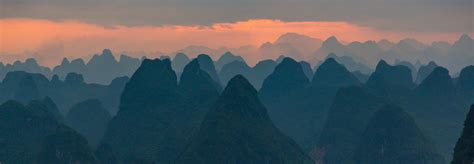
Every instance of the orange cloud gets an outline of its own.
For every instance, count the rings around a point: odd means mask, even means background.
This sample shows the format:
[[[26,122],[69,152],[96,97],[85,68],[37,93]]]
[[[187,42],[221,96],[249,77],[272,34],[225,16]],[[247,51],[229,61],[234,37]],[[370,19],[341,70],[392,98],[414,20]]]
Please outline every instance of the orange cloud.
[[[251,45],[258,46],[265,42],[273,41],[282,34],[288,32],[295,32],[317,38],[324,39],[333,35],[344,41],[354,41],[377,40],[384,38],[392,40],[397,40],[407,37],[413,37],[422,41],[446,40],[452,41],[458,38],[459,34],[449,33],[436,34],[428,33],[419,33],[415,34],[385,31],[378,31],[368,27],[363,27],[345,22],[286,22],[278,20],[251,20],[232,23],[218,23],[211,26],[140,26],[128,27],[124,26],[106,27],[70,20],[56,22],[47,20],[29,19],[0,19],[0,55],[15,54],[22,54],[27,57],[34,56],[40,59],[43,64],[52,65],[57,64],[62,57],[83,57],[99,52],[104,48],[110,48],[116,51],[173,52],[189,45],[204,45],[212,48],[227,47],[237,47],[245,45]]]

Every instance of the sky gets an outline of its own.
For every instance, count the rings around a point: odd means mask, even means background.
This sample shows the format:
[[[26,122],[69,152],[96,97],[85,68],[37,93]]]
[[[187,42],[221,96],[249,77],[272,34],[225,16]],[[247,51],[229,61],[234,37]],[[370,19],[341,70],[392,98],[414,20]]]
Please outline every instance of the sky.
[[[284,33],[295,32],[323,40],[331,36],[347,42],[386,39],[397,41],[404,38],[412,38],[428,43],[441,40],[453,42],[463,34],[473,34],[474,26],[474,7],[473,0],[314,0],[133,0],[0,0],[0,59],[5,61],[28,57],[36,57],[43,63],[50,65],[59,62],[62,57],[81,57],[100,52],[105,47],[116,51],[173,52],[190,45],[201,45],[213,48],[251,45],[258,46],[266,42],[272,42]]]

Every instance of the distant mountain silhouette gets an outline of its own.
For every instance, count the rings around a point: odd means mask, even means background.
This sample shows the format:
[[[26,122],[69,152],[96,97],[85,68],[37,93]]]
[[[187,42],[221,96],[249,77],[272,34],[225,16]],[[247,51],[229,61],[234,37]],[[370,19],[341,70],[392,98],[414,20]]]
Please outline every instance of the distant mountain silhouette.
[[[430,62],[426,65],[420,67],[417,74],[416,79],[416,83],[420,84],[435,68],[439,66],[434,62],[432,61]]]
[[[352,57],[348,56],[337,56],[337,55],[333,53],[329,53],[326,58],[325,60],[332,58],[338,62],[339,63],[343,64],[349,71],[354,72],[359,71],[362,73],[368,74],[373,72],[373,69],[370,68],[364,64],[361,63],[354,60]],[[321,65],[323,61],[322,61],[314,68],[316,69]]]
[[[396,60],[395,65],[401,65],[406,67],[409,68],[412,74],[412,78],[415,79],[416,79],[417,68],[415,68],[415,66],[411,63],[407,61],[402,61]]]
[[[342,65],[338,63],[335,59],[331,58],[328,58],[324,63],[320,65],[315,73],[313,80],[311,85],[314,87],[342,87],[354,85],[360,85],[360,83],[358,79]]]
[[[462,119],[465,115],[466,111],[468,107],[457,91],[453,81],[449,74],[448,70],[442,67],[436,67],[433,71],[415,90],[408,103],[409,107],[407,111],[411,113],[424,133],[428,136],[432,138],[435,143],[439,146],[439,151],[449,160],[455,143],[460,132],[462,128]]]
[[[110,122],[100,146],[98,147],[106,152],[98,152],[99,157],[103,157],[112,154],[120,161],[127,163],[132,162],[151,162],[172,163],[183,149],[189,138],[197,131],[201,121],[210,106],[217,97],[221,87],[203,70],[199,59],[195,59],[184,68],[179,85],[178,85],[175,73],[171,68],[171,63],[168,59],[162,60],[157,59],[153,60],[145,59],[142,64],[129,81],[126,86],[122,94],[120,105],[120,109],[116,116]],[[108,152],[103,149],[109,147],[112,152]]]
[[[304,72],[300,64],[294,60],[290,58],[286,58],[277,66],[272,74],[266,78],[260,90],[260,95],[266,98],[277,99],[283,96],[289,96],[295,92],[304,88],[310,83]]]
[[[445,163],[444,159],[441,155],[437,154],[434,144],[428,139],[424,135],[418,127],[413,118],[407,113],[403,111],[400,107],[392,105],[387,105],[378,110],[370,120],[358,146],[355,152],[355,163],[366,164],[379,164],[384,163],[393,164],[400,163],[423,164],[441,164]]]
[[[461,134],[460,138],[458,140],[454,149],[453,159],[451,163],[452,164],[470,164],[474,162],[474,141],[473,143],[474,137],[474,105],[471,105],[469,113],[467,115],[464,123],[464,127]]]
[[[47,77],[51,77],[52,76],[52,72],[51,71],[48,67],[40,66],[35,59],[31,58],[27,59],[23,62],[19,61],[15,61],[13,64],[9,64],[5,65],[2,63],[0,65],[0,79],[3,79],[7,74],[7,73],[15,71],[23,71],[31,73],[37,73],[42,74]]]
[[[265,107],[260,102],[258,98],[257,92],[247,80],[242,76],[238,75],[230,80],[226,88],[213,107],[206,116],[198,133],[192,139],[191,143],[179,158],[178,163],[204,163],[208,164],[219,163],[313,163],[309,157],[289,138],[280,132],[272,123],[266,112]]]
[[[236,56],[230,52],[225,52],[216,62],[215,64],[216,70],[221,70],[223,66],[227,64],[232,62],[237,61],[245,62],[245,61],[242,57],[238,56]]]
[[[307,144],[311,138],[318,132],[318,120],[319,118],[318,113],[319,109],[314,109],[315,107],[308,103],[309,98],[307,90],[310,83],[302,68],[301,64],[290,58],[285,58],[265,80],[259,92],[259,95],[262,101],[268,109],[268,114],[277,127],[280,129],[287,135],[293,139],[304,149],[306,149]]]
[[[197,58],[199,62],[201,69],[205,71],[206,73],[210,75],[213,80],[219,84],[221,84],[219,77],[215,68],[213,60],[207,55],[203,54],[199,54]]]
[[[274,70],[278,64],[275,61],[271,60],[265,60],[258,62],[252,69],[252,70],[254,78],[249,79],[254,86],[256,88],[260,89],[266,77],[270,75]]]
[[[78,102],[93,98],[100,99],[108,109],[109,107],[113,114],[117,109],[119,96],[123,89],[124,84],[122,85],[114,83],[113,85],[107,86],[95,84],[86,84],[82,75],[74,73],[69,73],[64,81],[61,81],[58,76],[53,76],[50,82],[45,76],[38,74],[34,74],[21,71],[15,71],[7,74],[7,75],[0,85],[0,102],[4,102],[8,100],[16,100],[25,103],[31,100],[38,100],[48,96],[57,106],[57,107],[62,114],[66,114],[71,107]]]
[[[392,48],[392,47],[396,44],[386,39],[383,39],[377,42],[377,43],[379,47],[386,51]]]
[[[304,55],[310,54],[314,52],[321,47],[321,45],[323,41],[319,39],[314,38],[296,33],[286,33],[282,35],[273,43],[278,44],[288,44],[294,47],[295,48]]]
[[[303,70],[303,71],[308,79],[312,79],[313,75],[313,71],[310,64],[308,62],[304,61],[301,61],[299,62]]]
[[[325,58],[327,54],[328,54],[332,53],[337,54],[340,56],[351,56],[346,47],[342,44],[339,41],[335,36],[330,36],[332,37],[327,38],[322,44],[320,49],[317,51],[315,53],[316,58],[321,60]]]
[[[427,62],[427,58],[423,51],[429,46],[427,46],[420,42],[413,39],[402,39],[400,41],[387,51],[383,52],[381,55],[383,59],[387,61],[392,63],[396,61],[397,60],[402,60],[407,61],[411,63],[415,63],[417,61]]]
[[[304,54],[301,52],[295,47],[289,43],[276,43],[266,42],[259,47],[259,54],[265,59],[276,59],[280,56],[283,55],[291,57],[297,59],[304,59]]]
[[[399,101],[409,94],[410,90],[415,86],[410,69],[408,67],[400,65],[394,66],[389,65],[382,59],[377,65],[375,72],[373,72],[366,83],[367,88],[368,87],[378,95],[383,96],[388,99],[395,101]]]
[[[96,99],[91,99],[79,103],[73,106],[69,111],[66,117],[67,123],[70,127],[74,129],[79,133],[86,137],[90,144],[95,147],[97,146],[104,133],[108,123],[111,118],[109,111],[103,107],[101,102]]]
[[[253,78],[252,72],[252,68],[249,67],[245,62],[241,61],[233,61],[229,63],[224,65],[221,69],[219,73],[219,75],[223,83],[223,84],[227,84],[230,79],[235,76],[239,74],[240,74],[244,76],[249,79],[252,78]]]
[[[358,145],[363,136],[366,127],[369,123],[369,120],[377,110],[381,108],[383,104],[383,101],[359,87],[346,87],[340,89],[335,96],[332,106],[330,107],[328,116],[320,137],[316,148],[311,151],[313,159],[318,162],[333,164],[344,164],[352,161]]]
[[[117,61],[112,53],[110,49],[104,49],[100,55],[96,54],[86,63],[81,59],[76,59],[70,62],[67,58],[64,58],[61,64],[53,68],[53,73],[58,75],[61,79],[65,78],[67,74],[72,73],[82,74],[85,82],[92,83],[104,84],[109,84],[114,78],[124,76],[130,76],[138,67],[141,61],[141,60],[137,58],[133,58],[125,55],[121,55],[119,61]]]
[[[190,60],[187,55],[183,53],[179,53],[173,58],[172,62],[172,66],[173,70],[176,70],[174,71],[178,73],[176,74],[181,74],[184,68],[190,61]]]
[[[86,73],[87,69],[87,67],[83,59],[76,59],[71,61],[71,62],[66,58],[64,58],[61,63],[61,64],[55,67],[54,66],[53,72],[56,76],[57,75],[62,79],[64,79],[68,73],[74,72],[77,73],[82,74]]]

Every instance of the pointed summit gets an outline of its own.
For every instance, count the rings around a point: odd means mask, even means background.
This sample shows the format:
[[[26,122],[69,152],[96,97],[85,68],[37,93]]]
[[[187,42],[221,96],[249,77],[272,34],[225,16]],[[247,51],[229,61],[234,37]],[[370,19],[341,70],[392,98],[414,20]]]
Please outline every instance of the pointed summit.
[[[332,36],[328,38],[322,43],[325,44],[332,45],[336,44],[340,44],[340,42],[338,40],[335,36]]]
[[[341,87],[353,85],[359,85],[360,83],[357,78],[342,65],[338,63],[335,59],[331,58],[328,58],[323,64],[319,66],[315,73],[313,77],[312,84],[313,87],[329,87],[327,86],[336,87]]]
[[[192,95],[192,97],[197,98],[207,98],[211,95],[206,96],[203,94],[209,94],[214,95],[210,97],[216,97],[222,89],[220,85],[211,78],[206,72],[201,69],[200,64],[197,59],[193,59],[189,64],[187,64],[182,73],[179,85],[179,88],[188,94]]]
[[[217,72],[215,68],[213,60],[207,55],[205,54],[199,54],[197,58],[199,62],[201,69],[208,73],[214,81],[220,84],[220,80],[217,74]]]
[[[310,83],[304,72],[300,64],[292,59],[287,57],[283,59],[283,61],[277,66],[272,74],[266,78],[260,90],[260,93],[263,98],[277,98],[280,96],[287,96],[292,93],[305,87]]]
[[[367,86],[374,91],[379,95],[388,95],[388,99],[394,98],[398,98],[403,95],[407,94],[414,86],[413,79],[411,71],[408,67],[401,65],[392,66],[387,64],[383,59],[377,65],[375,72],[373,72],[366,83]]]
[[[171,63],[169,59],[161,60],[157,59],[153,60],[145,59],[142,64],[127,83],[122,93],[119,110],[117,114],[109,123],[106,131],[100,145],[104,146],[106,145],[110,146],[117,156],[118,160],[124,163],[143,163],[143,161],[154,163],[159,163],[167,155],[163,150],[163,143],[162,139],[165,135],[168,128],[174,129],[175,120],[184,109],[182,104],[186,104],[182,100],[182,96],[178,90],[176,75],[171,67]]]
[[[427,65],[421,66],[418,71],[416,81],[418,84],[422,82],[437,66],[438,68],[438,66],[434,61],[430,61]]]
[[[207,114],[198,133],[193,138],[190,145],[179,158],[178,163],[198,163],[207,164],[232,163],[312,163],[311,159],[290,139],[281,133],[272,123],[266,112],[265,108],[260,102],[258,98],[257,92],[249,82],[242,75],[238,75],[232,78],[214,106]]]
[[[216,68],[217,70],[221,70],[223,66],[232,62],[236,61],[245,62],[245,61],[241,56],[237,56],[228,51],[226,52],[220,57],[216,63]]]
[[[376,70],[381,71],[385,71],[390,68],[390,65],[388,64],[387,63],[385,60],[380,60],[376,67]]]
[[[357,163],[371,164],[390,163],[414,163],[437,164],[445,163],[443,157],[435,151],[435,146],[433,142],[429,141],[418,127],[413,118],[407,113],[403,111],[399,106],[387,105],[375,113],[370,120],[358,146],[354,156]]]
[[[454,96],[455,94],[455,90],[453,82],[448,70],[446,68],[440,67],[436,67],[432,72],[418,87],[417,90],[425,95],[430,97],[440,95],[448,95]]]
[[[66,65],[70,64],[70,62],[67,58],[63,58],[62,63],[61,61],[61,65]]]
[[[473,40],[469,35],[465,34],[461,35],[461,36],[457,42],[472,42]]]
[[[162,60],[156,59],[152,60],[148,59],[145,59],[126,85],[122,93],[121,100],[121,110],[128,110],[128,108],[141,108],[141,102],[145,103],[160,104],[169,101],[173,101],[173,97],[169,97],[176,92],[177,88],[177,78],[175,73],[171,67],[171,63],[169,59]]]

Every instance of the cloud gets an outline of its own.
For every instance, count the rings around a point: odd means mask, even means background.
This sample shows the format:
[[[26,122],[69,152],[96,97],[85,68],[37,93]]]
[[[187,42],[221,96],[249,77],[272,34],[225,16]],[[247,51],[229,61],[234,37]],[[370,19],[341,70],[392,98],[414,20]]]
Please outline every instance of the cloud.
[[[367,26],[381,30],[412,32],[428,31],[437,32],[459,32],[468,33],[474,30],[473,15],[474,5],[472,0],[339,0],[214,0],[89,0],[1,0],[2,12],[0,16],[4,18],[16,18],[21,17],[56,20],[73,19],[106,26],[122,25],[126,26],[187,25],[211,25],[217,23],[243,21],[250,19],[277,19],[290,22],[297,21],[334,21],[347,22],[363,26]]]

